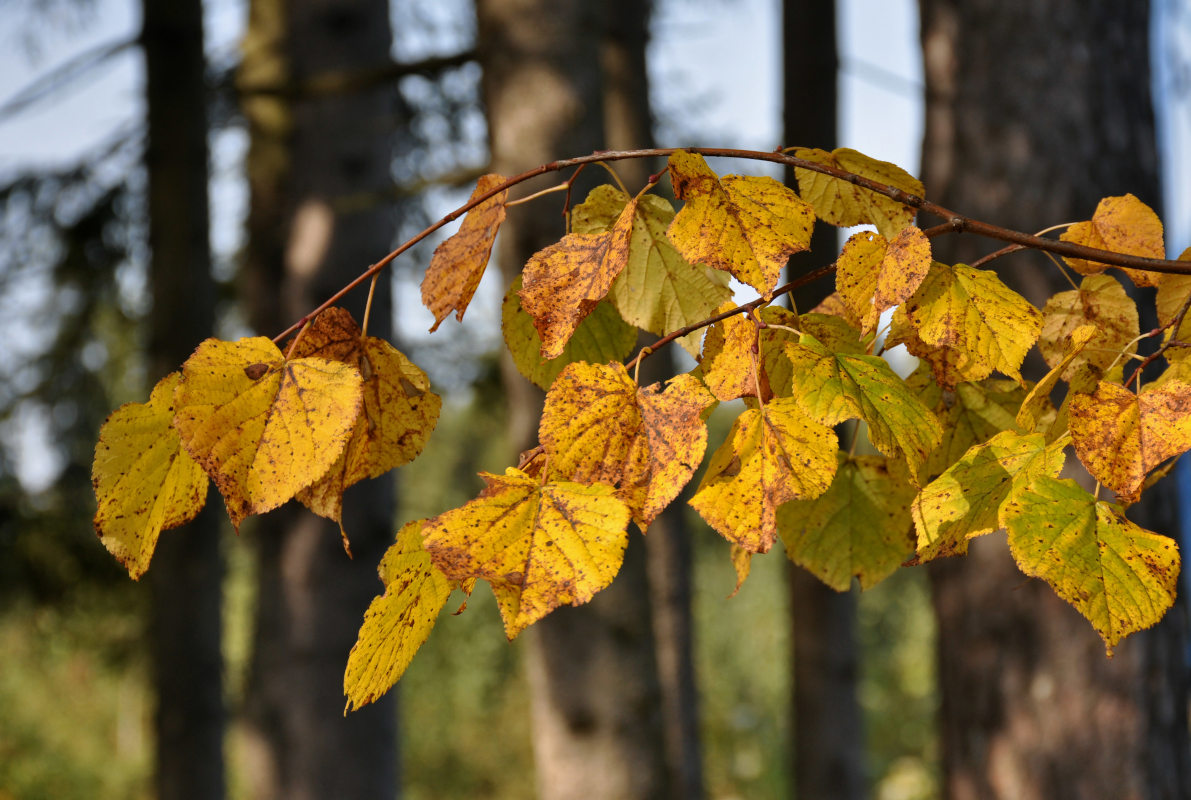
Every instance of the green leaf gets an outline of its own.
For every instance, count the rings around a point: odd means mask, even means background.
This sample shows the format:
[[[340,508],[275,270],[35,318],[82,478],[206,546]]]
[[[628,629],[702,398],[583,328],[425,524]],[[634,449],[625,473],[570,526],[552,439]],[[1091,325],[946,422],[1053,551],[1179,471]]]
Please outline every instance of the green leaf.
[[[1045,580],[1063,598],[1089,620],[1105,642],[1109,654],[1124,637],[1157,623],[1174,602],[1181,559],[1175,541],[1140,528],[1125,518],[1118,507],[1096,499],[1073,481],[1040,477],[1006,503],[1003,513],[1011,553],[1024,573]]]
[[[909,509],[916,491],[899,463],[876,456],[847,456],[840,452],[838,470],[829,490],[813,500],[793,500],[779,507],[777,519],[779,533],[791,560],[837,591],[847,591],[854,577],[858,579],[862,589],[870,588],[895,571],[914,550],[913,524]]]
[[[604,363],[626,359],[636,342],[637,330],[625,322],[608,302],[601,302],[580,324],[563,349],[562,354],[552,360],[541,359],[541,340],[530,316],[521,309],[519,292],[522,280],[519,275],[514,281],[504,299],[502,309],[502,333],[514,363],[520,373],[540,388],[547,389],[566,365],[576,362]]]

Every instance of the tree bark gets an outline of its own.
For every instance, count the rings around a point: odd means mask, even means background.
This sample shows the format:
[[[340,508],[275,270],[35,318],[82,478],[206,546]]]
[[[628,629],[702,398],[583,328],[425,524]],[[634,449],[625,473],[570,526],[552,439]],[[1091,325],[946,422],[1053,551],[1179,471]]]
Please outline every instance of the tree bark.
[[[538,794],[543,800],[665,797],[668,792],[661,720],[661,704],[648,599],[645,551],[639,536],[632,531],[619,576],[587,605],[558,609],[527,633]],[[604,23],[602,6],[575,0],[482,0],[477,4],[484,98],[488,114],[493,166],[507,175],[568,154],[590,152],[601,147],[605,136],[604,91],[600,38]],[[503,229],[498,257],[507,281],[517,274],[532,253],[561,237],[562,221],[538,204],[525,213],[512,214]],[[510,406],[510,441],[516,451],[536,444],[536,424],[543,395],[518,375],[505,359],[506,389]],[[576,187],[576,202],[582,198],[585,185]]]
[[[149,142],[144,156],[148,181],[150,278],[153,306],[149,316],[148,349],[150,377],[155,381],[177,369],[214,326],[214,290],[210,271],[207,126],[202,4],[197,0],[166,3],[147,0],[142,4]],[[222,680],[221,609],[223,567],[219,548],[220,522],[218,503],[214,495],[198,518],[182,528],[165,532],[158,543],[149,577],[152,605],[150,636],[155,692],[156,794],[162,800],[217,800],[225,795],[223,740],[225,717]]]
[[[974,541],[967,557],[931,564],[933,599],[938,619],[945,796],[952,798],[1183,798],[1191,796],[1191,752],[1187,732],[1186,615],[1181,599],[1157,627],[1127,638],[1110,661],[1093,629],[1043,583],[1024,578],[1010,560],[1002,533]],[[923,176],[929,198],[965,213],[1025,231],[1090,217],[1100,197],[1132,192],[1156,209],[1159,191],[1149,73],[1148,4],[1049,0],[980,1],[922,0],[922,38],[927,96]],[[996,263],[1000,273],[1036,304],[1065,285],[1044,258],[1030,253]],[[1176,498],[1160,484],[1130,516],[1159,533],[1174,534]],[[966,237],[940,237],[932,242],[935,257],[950,262],[971,260],[997,247]]]
[[[791,754],[794,794],[797,798],[833,797],[843,800],[858,800],[866,795],[863,723],[857,695],[859,653],[855,631],[856,598],[853,592],[838,593],[790,561],[787,570],[792,632]],[[831,150],[837,143],[837,85],[836,12],[834,0],[786,0],[783,4],[784,79],[783,104],[785,146],[805,146]],[[804,273],[833,261],[838,249],[836,229],[817,222],[810,251],[791,258],[791,275]],[[830,292],[830,284],[822,281],[795,291],[792,300],[800,312],[808,311]],[[791,171],[787,181],[795,182]]]
[[[344,718],[343,671],[366,607],[380,588],[376,567],[392,537],[395,488],[391,475],[352,486],[344,500],[343,526],[351,541],[352,559],[345,554],[336,525],[292,504],[261,518],[250,531],[258,546],[258,609],[247,701],[254,796],[262,798],[392,798],[398,793],[396,693]],[[296,96],[284,94],[246,96],[243,107],[252,132],[248,168],[252,197],[244,281],[252,327],[270,336],[299,318],[390,249],[395,223],[389,208],[343,203],[351,195],[383,197],[389,185],[391,150],[399,120],[392,119],[393,89],[381,86],[339,94]],[[299,83],[329,71],[371,68],[389,61],[391,38],[388,4],[382,0],[253,0],[240,80],[249,85]],[[388,338],[391,332],[391,301],[387,278],[380,280],[372,303],[368,334]],[[366,291],[349,296],[343,304],[361,322]]]

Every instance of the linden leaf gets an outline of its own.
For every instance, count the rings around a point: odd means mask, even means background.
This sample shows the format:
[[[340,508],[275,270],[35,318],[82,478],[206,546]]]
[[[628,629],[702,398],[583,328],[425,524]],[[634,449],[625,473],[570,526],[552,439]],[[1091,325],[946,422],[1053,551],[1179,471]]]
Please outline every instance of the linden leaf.
[[[884,360],[879,357],[846,353],[833,353],[812,337],[804,335],[798,344],[786,344],[787,357],[793,365],[793,385],[798,402],[812,418],[826,425],[832,426],[851,418],[863,419],[868,425],[869,437],[878,450],[891,458],[901,454],[914,478],[925,460],[941,439],[943,431],[933,413],[922,403]]]
[[[229,342],[207,339],[183,365],[183,378],[175,393],[175,425],[188,452],[214,480],[222,494],[235,528],[247,516],[268,511],[286,502],[300,490],[323,477],[345,449],[361,409],[362,389],[361,375],[354,367],[320,358],[303,358],[286,361],[278,348],[264,336]]]
[[[811,312],[818,315],[838,317],[854,328],[859,328],[862,316],[855,312],[837,291],[824,298]]]
[[[1072,351],[1072,333],[1081,326],[1092,325],[1097,332],[1095,340],[1064,372],[1063,379],[1068,380],[1081,363],[1089,363],[1103,373],[1115,360],[1120,353],[1134,354],[1137,348],[1135,340],[1139,333],[1139,319],[1136,305],[1118,281],[1108,275],[1089,275],[1081,281],[1079,289],[1056,294],[1050,298],[1043,310],[1043,318],[1038,347],[1048,366],[1053,367]]]
[[[794,498],[811,499],[821,494],[829,487],[836,468],[837,438],[831,429],[807,417],[793,398],[779,398],[757,409],[746,409],[735,421],[727,439],[712,457],[699,489],[689,502],[710,526],[726,538],[752,552],[767,552],[776,538],[776,509],[783,503]]]
[[[429,554],[423,548],[423,531],[427,520],[420,520],[404,525],[381,560],[378,572],[385,592],[372,600],[367,610],[355,644],[349,655],[344,676],[344,693],[347,698],[347,710],[357,709],[379,698],[397,682],[418,650],[427,639],[451,591],[450,581],[432,562]]]
[[[913,551],[912,523],[909,508],[916,492],[904,471],[896,468],[901,464],[876,456],[848,456],[840,452],[838,471],[829,489],[815,500],[793,500],[781,506],[777,514],[778,529],[790,559],[837,591],[847,591],[856,577],[862,589],[870,588],[894,572]]]
[[[1094,394],[1076,394],[1071,398],[1069,424],[1076,453],[1089,472],[1101,483],[1110,488],[1126,502],[1134,502],[1147,474],[1165,460],[1191,449],[1191,385],[1170,379],[1159,386],[1148,386],[1138,395],[1119,385],[1102,381]]]
[[[919,228],[912,225],[902,229],[891,241],[871,232],[861,232],[852,236],[845,245],[838,262],[836,280],[837,290],[855,314],[861,318],[863,333],[874,331],[882,312],[906,301],[917,289],[930,270],[932,262],[929,241]]]
[[[138,580],[148,567],[161,531],[179,526],[193,519],[205,504],[209,481],[202,469],[182,448],[178,433],[173,427],[173,396],[182,375],[175,372],[159,381],[146,404],[125,404],[111,414],[100,429],[92,470],[92,481],[97,501],[94,526],[103,544],[129,572],[130,577]]]
[[[1098,333],[1097,328],[1093,325],[1083,325],[1071,331],[1065,338],[1071,349],[1030,391],[1022,404],[1014,422],[1023,430],[1030,431],[1040,430],[1040,424],[1052,408],[1049,397],[1062,375],[1069,373],[1072,365]],[[1091,362],[1083,361],[1085,367]]]
[[[521,374],[542,389],[548,389],[563,368],[571,363],[582,361],[601,363],[623,360],[632,351],[637,339],[637,330],[624,321],[608,301],[598,303],[593,311],[583,319],[564,347],[561,355],[549,360],[541,358],[541,340],[531,317],[522,310],[519,292],[523,277],[517,275],[504,299],[502,307],[502,333],[515,366]]]
[[[1154,211],[1132,194],[1102,198],[1091,221],[1073,224],[1060,236],[1061,240],[1126,254],[1161,259],[1165,257],[1162,223]],[[1076,271],[1086,275],[1102,272],[1109,265],[1085,260],[1065,257],[1065,261]],[[1137,286],[1158,286],[1158,274],[1126,268],[1125,271]]]
[[[920,367],[906,380],[907,384],[919,399],[934,412],[942,427],[943,435],[941,442],[930,454],[920,474],[928,479],[939,475],[965,454],[972,445],[986,442],[998,433],[1015,427],[1015,415],[1026,397],[1026,391],[1013,380],[988,378],[981,381],[960,383],[952,390],[944,390],[935,383],[926,369]]]
[[[509,640],[560,605],[585,603],[613,580],[622,563],[631,511],[614,493],[611,486],[599,484],[587,486],[569,482],[551,482],[543,484],[512,467],[503,475],[481,473],[489,487],[477,498],[428,522],[424,543],[434,562],[450,580],[485,579],[493,586]]]
[[[317,357],[358,367],[363,378],[363,410],[357,419],[347,447],[323,478],[298,493],[297,499],[317,514],[342,524],[342,496],[346,488],[366,478],[374,478],[411,461],[420,454],[436,425],[441,407],[441,398],[429,390],[429,376],[385,340],[374,337],[361,337],[361,331],[348,311],[332,307],[321,313],[299,341],[292,357]]]
[[[435,316],[432,333],[454,309],[457,321],[461,321],[485,271],[498,230],[505,218],[508,189],[496,194],[467,213],[458,231],[436,247],[421,285],[422,302]],[[505,177],[497,174],[486,174],[479,179],[470,199],[478,198],[506,181]]]
[[[874,231],[861,231],[850,236],[843,246],[837,261],[835,281],[836,291],[856,320],[863,320],[869,312],[876,289],[877,279],[887,248],[887,240]]]
[[[661,383],[639,389],[621,364],[597,365],[582,363],[568,366],[547,393],[538,434],[554,472],[578,483],[604,482],[620,487],[619,496],[629,504],[639,525],[645,529],[684,488],[701,462],[706,448],[707,430],[701,414],[715,401],[705,387],[691,375],[679,375],[663,391]]]
[[[1175,541],[1143,529],[1125,518],[1115,506],[1099,501],[1073,481],[1042,477],[1007,501],[1003,513],[1011,553],[1024,574],[1043,579],[1090,622],[1104,640],[1108,654],[1125,636],[1156,624],[1174,602],[1181,559]]]
[[[973,381],[985,378],[995,369],[1021,382],[1020,368],[1026,354],[1038,338],[1041,326],[1041,315],[1029,302],[1006,286],[993,271],[974,269],[962,263],[952,266],[934,262],[930,272],[918,289],[894,315],[894,329],[886,346],[904,342],[911,353],[929,360],[938,383],[953,388],[961,380]],[[914,336],[905,336],[905,321],[913,328]]]
[[[727,271],[762,294],[773,289],[790,255],[809,249],[815,213],[789,188],[769,177],[730,175],[719,180],[700,155],[678,150],[669,158],[669,169],[676,196],[686,202],[668,228],[667,235],[678,251],[691,263],[702,263]]]
[[[730,546],[730,556],[737,579],[735,587],[733,591],[728,597],[729,600],[736,595],[747,579],[751,570],[751,561],[753,553],[734,543]]]
[[[523,273],[523,285],[519,291],[522,307],[533,319],[535,327],[542,339],[541,356],[546,359],[555,358],[562,354],[568,340],[581,322],[608,293],[613,283],[627,263],[637,202],[634,198],[623,209],[613,226],[605,232],[594,234],[571,233],[563,237],[561,241],[538,252],[529,259]]]
[[[1047,445],[1043,434],[1021,434],[1004,430],[985,443],[973,446],[963,457],[922,490],[913,502],[912,511],[918,538],[918,557],[923,562],[939,557],[966,553],[969,539],[991,532],[1001,526],[1000,510],[1013,491],[1042,475],[1056,477],[1064,464],[1063,447],[1057,444]]]
[[[1156,302],[1159,324],[1165,326],[1171,325],[1185,306],[1191,301],[1191,275],[1166,274],[1162,276],[1157,289]],[[1191,314],[1185,314],[1176,332],[1169,329],[1164,340],[1173,340],[1183,343],[1191,343]],[[1164,356],[1168,361],[1186,360],[1191,353],[1191,346],[1173,346],[1165,351]],[[1191,247],[1187,247],[1179,257],[1180,261],[1191,261]]]
[[[639,198],[634,219],[627,264],[610,289],[609,299],[628,323],[659,336],[682,328],[706,318],[731,295],[728,273],[702,265],[688,263],[671,243],[665,232],[675,216],[669,201],[655,195],[647,194]],[[572,230],[577,233],[600,233],[611,228],[631,198],[614,187],[606,184],[595,188],[583,203],[572,211]],[[689,343],[680,338],[679,342],[693,355],[697,355],[697,348],[691,351]]]
[[[758,344],[758,328],[755,322],[745,314],[738,314],[720,321],[709,328],[703,343],[703,352],[700,362],[703,380],[717,400],[724,402],[746,396],[756,396],[760,378],[757,374],[758,364],[757,350]]]
[[[887,239],[894,237],[899,231],[912,223],[914,210],[886,196],[830,176],[797,167],[795,173],[802,198],[812,205],[819,218],[830,224],[842,227],[871,223]],[[872,159],[852,149],[839,148],[829,153],[821,149],[797,149],[792,155],[802,159],[837,168],[874,180],[920,197],[924,192],[922,183],[895,164]]]

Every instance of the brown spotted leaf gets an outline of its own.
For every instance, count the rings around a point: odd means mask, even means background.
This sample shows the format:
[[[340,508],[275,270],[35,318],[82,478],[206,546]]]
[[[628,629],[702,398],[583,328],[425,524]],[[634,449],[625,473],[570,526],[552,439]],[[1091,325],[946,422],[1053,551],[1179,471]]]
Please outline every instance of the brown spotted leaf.
[[[796,168],[795,173],[802,198],[813,206],[819,218],[830,224],[842,227],[872,223],[885,238],[891,238],[914,220],[914,210],[886,196],[833,177],[809,170]],[[849,148],[839,148],[829,153],[818,149],[798,149],[793,153],[796,157],[844,170],[896,188],[913,195],[923,196],[923,184],[895,164],[876,160]]]
[[[1136,352],[1136,338],[1139,332],[1138,308],[1118,281],[1107,275],[1089,275],[1081,281],[1079,289],[1054,294],[1045,305],[1038,347],[1048,366],[1053,367],[1066,357],[1072,348],[1071,335],[1082,326],[1093,325],[1097,335],[1064,372],[1063,379],[1067,380],[1081,364],[1090,364],[1103,373],[1122,352],[1129,354]]]
[[[729,272],[762,294],[774,288],[781,270],[790,255],[808,249],[814,221],[814,211],[789,188],[769,177],[729,175],[721,179],[707,166],[702,156],[685,151],[677,151],[669,158],[669,169],[676,196],[686,202],[666,231],[670,241],[690,263],[703,263]]]
[[[422,302],[434,315],[435,321],[430,330],[435,331],[453,309],[457,320],[461,321],[486,268],[498,230],[505,217],[508,191],[504,190],[472,209],[464,218],[459,230],[436,248],[421,285]],[[474,199],[494,189],[507,179],[497,174],[487,174],[480,178],[471,196]]]
[[[1153,210],[1130,193],[1123,196],[1106,197],[1100,201],[1091,221],[1073,224],[1060,236],[1062,240],[1119,253],[1161,259],[1165,257],[1162,223]],[[1085,275],[1095,274],[1105,270],[1108,265],[1082,259],[1064,258],[1073,269]],[[1158,286],[1158,274],[1138,270],[1124,269],[1136,286]]]
[[[1166,274],[1162,276],[1157,289],[1156,302],[1159,324],[1166,326],[1172,324],[1182,310],[1191,300],[1191,275]],[[1177,331],[1168,330],[1164,341],[1173,340],[1191,345],[1191,312],[1183,317]],[[1169,347],[1163,356],[1169,361],[1187,360],[1191,353],[1191,346],[1176,346]],[[1179,257],[1180,261],[1191,261],[1191,247],[1187,247]]]
[[[429,521],[423,543],[437,567],[451,580],[484,579],[491,585],[510,639],[560,605],[585,603],[613,580],[621,565],[627,538],[630,509],[613,494],[613,487],[605,484],[586,486],[570,482],[541,482],[512,467],[503,475],[481,473],[488,485],[478,498]]]
[[[837,290],[854,314],[862,319],[862,333],[871,333],[875,328],[882,312],[906,301],[916,290],[928,273],[932,264],[930,244],[920,229],[912,225],[902,229],[891,241],[873,232],[860,232],[852,236],[845,245],[837,264],[836,282]]]
[[[634,218],[637,202],[635,198],[627,204],[610,230],[595,234],[569,233],[559,242],[540,251],[530,258],[523,272],[523,286],[519,292],[522,308],[534,319],[534,325],[542,339],[541,358],[551,359],[561,355],[567,342],[580,323],[607,294],[628,260]]]

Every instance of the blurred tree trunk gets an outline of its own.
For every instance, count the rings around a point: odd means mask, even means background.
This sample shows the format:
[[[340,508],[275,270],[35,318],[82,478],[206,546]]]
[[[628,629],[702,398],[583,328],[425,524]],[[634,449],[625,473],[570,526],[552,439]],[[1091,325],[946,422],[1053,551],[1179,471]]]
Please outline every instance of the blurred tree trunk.
[[[651,524],[644,539],[658,674],[662,703],[664,744],[671,796],[679,800],[698,800],[705,796],[693,649],[692,586],[693,552],[684,493]],[[601,54],[604,88],[605,146],[613,150],[654,147],[649,93],[647,54],[652,3],[647,0],[616,0],[604,3],[604,24]],[[644,362],[640,374],[642,386],[670,379],[675,373],[674,347],[665,347]],[[631,192],[639,190],[662,165],[646,160],[628,160],[614,165]],[[657,338],[650,335],[642,343]]]
[[[390,249],[395,225],[389,208],[348,202],[348,197],[384,193],[390,186],[391,147],[394,140],[393,89],[374,86],[336,94],[303,94],[302,82],[326,72],[372,69],[389,62],[391,38],[388,2],[376,0],[253,0],[239,83],[248,90],[242,104],[252,132],[248,162],[251,202],[244,286],[252,328],[271,336],[295,321]],[[395,489],[391,475],[352,487],[345,498],[343,523],[355,558],[345,555],[337,526],[292,503],[257,520],[248,535],[258,543],[259,593],[253,659],[245,708],[249,719],[254,797],[279,799],[390,798],[397,794],[396,693],[344,718],[343,670],[367,605],[380,588],[376,565],[393,536]],[[391,334],[391,302],[388,277],[381,277],[372,306],[368,334],[385,337]],[[366,291],[359,291],[344,303],[361,322]]]
[[[1157,627],[1128,638],[1109,661],[1094,630],[1042,582],[1025,579],[1012,563],[1002,533],[975,540],[967,557],[931,564],[933,599],[938,619],[945,796],[952,798],[1183,798],[1191,796],[1191,756],[1187,726],[1186,615],[1182,600]],[[1049,224],[1089,218],[1101,196],[1132,192],[1156,209],[1160,200],[1149,66],[1149,4],[1055,0],[982,1],[922,0],[922,38],[927,96],[923,178],[930,199],[973,216],[1030,232]],[[1038,306],[1053,291],[1069,288],[1045,258],[1032,253],[999,262],[996,266]],[[1129,516],[1159,533],[1176,534],[1177,498],[1161,484]],[[932,242],[936,259],[967,262],[997,246],[968,237],[939,237]],[[1141,310],[1153,304],[1148,293]]]
[[[145,157],[148,186],[150,281],[153,300],[148,336],[149,375],[154,382],[180,367],[200,340],[213,333],[214,297],[209,245],[207,120],[202,5],[200,0],[146,1],[142,4],[148,123],[148,144]],[[156,703],[156,793],[159,800],[218,799],[225,794],[223,747],[224,720],[221,638],[222,563],[219,546],[221,508],[214,492],[204,510],[194,522],[161,536],[148,576],[152,594],[151,645]]]
[[[660,694],[651,623],[643,539],[633,531],[617,580],[585,606],[559,608],[527,633],[538,793],[543,800],[656,798],[668,795]],[[603,146],[605,127],[601,38],[606,12],[600,4],[571,0],[481,0],[477,4],[480,54],[494,170],[508,175],[566,155],[591,152]],[[512,280],[532,253],[561,237],[563,221],[539,204],[524,213],[516,209],[503,229],[498,257],[507,282]],[[543,395],[518,375],[506,358],[506,390],[510,411],[510,443],[517,451],[534,445]],[[584,187],[576,187],[575,203],[582,199]]]
[[[791,702],[791,737],[794,796],[803,799],[826,797],[855,800],[866,796],[863,724],[857,696],[859,656],[855,633],[856,598],[854,592],[838,593],[790,561],[787,568],[791,624],[793,683]],[[784,145],[833,149],[837,143],[837,82],[836,13],[834,0],[786,0],[783,4],[784,80],[783,105]],[[817,222],[810,251],[791,258],[790,276],[802,274],[834,261],[838,251],[836,228]],[[813,308],[832,290],[830,281],[819,281],[797,290],[791,299],[801,313]],[[793,185],[792,170],[786,178]]]

